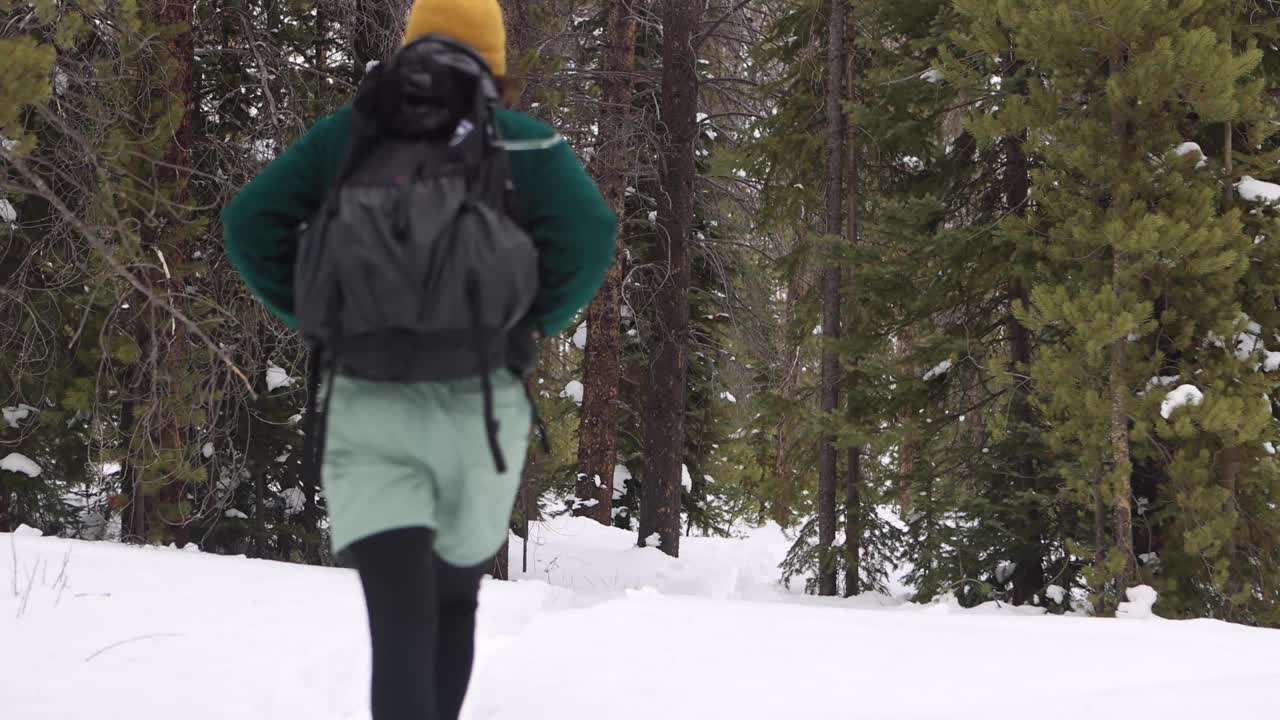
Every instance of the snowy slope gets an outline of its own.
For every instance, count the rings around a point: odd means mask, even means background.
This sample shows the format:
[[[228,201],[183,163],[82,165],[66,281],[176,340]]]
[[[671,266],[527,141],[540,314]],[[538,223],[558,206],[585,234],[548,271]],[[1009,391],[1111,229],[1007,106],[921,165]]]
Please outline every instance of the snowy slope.
[[[631,546],[631,536],[576,519],[535,526],[528,572],[519,583],[487,583],[482,595],[477,672],[465,718],[522,720],[812,718],[919,720],[992,715],[1057,720],[1186,719],[1275,716],[1280,703],[1280,633],[1209,622],[1035,617],[1007,610],[962,611],[950,605],[917,606],[879,597],[846,602],[803,598],[774,585],[774,567],[787,543],[775,527],[741,541],[686,538],[680,561]],[[364,720],[368,659],[359,586],[353,573],[167,550],[50,539],[0,534],[0,716],[6,720],[183,718],[187,720]],[[513,542],[512,568],[520,567],[521,546]]]

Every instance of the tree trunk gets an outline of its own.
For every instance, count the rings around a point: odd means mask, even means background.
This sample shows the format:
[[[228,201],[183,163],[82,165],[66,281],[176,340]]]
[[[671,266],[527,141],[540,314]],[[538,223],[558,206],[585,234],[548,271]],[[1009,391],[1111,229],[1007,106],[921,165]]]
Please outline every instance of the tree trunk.
[[[1126,338],[1120,338],[1113,342],[1109,350],[1109,398],[1110,408],[1109,431],[1110,455],[1106,470],[1112,482],[1113,496],[1111,504],[1114,527],[1114,547],[1122,553],[1124,561],[1120,574],[1116,578],[1118,594],[1122,597],[1125,589],[1135,584],[1137,576],[1136,559],[1133,545],[1131,471],[1127,401],[1130,394],[1126,378]],[[1123,159],[1132,155],[1132,135],[1126,118],[1116,109],[1112,118],[1113,130]],[[1112,283],[1115,293],[1121,294],[1128,263],[1125,253],[1112,247]],[[1123,49],[1117,48],[1112,55],[1110,64],[1113,77],[1122,72],[1125,62]]]
[[[848,449],[846,473],[845,522],[846,533],[845,552],[847,565],[844,592],[844,597],[851,597],[861,593],[860,570],[862,529],[861,514],[861,460],[862,452],[860,448],[853,447]]]
[[[807,333],[801,334],[790,331],[799,308],[799,301],[804,293],[803,270],[797,267],[788,279],[786,296],[783,303],[783,315],[779,330],[781,369],[782,375],[778,390],[779,397],[789,405],[796,397],[801,372],[803,347]],[[798,488],[792,453],[796,442],[793,424],[789,417],[784,416],[776,431],[773,474],[777,489],[770,506],[770,517],[782,527],[791,527]]]
[[[1105,477],[1100,466],[1092,472],[1091,483],[1093,491],[1093,524],[1095,553],[1094,560],[1095,571],[1101,576],[1104,570],[1107,556],[1109,551],[1107,538],[1106,519],[1107,515],[1103,489]],[[1105,594],[1098,588],[1095,597],[1094,612],[1098,615],[1102,615],[1105,608]]]
[[[504,5],[508,43],[508,54],[507,99],[511,106],[521,111],[529,112],[532,95],[531,89],[535,81],[530,68],[536,64],[539,35],[536,25],[534,8],[546,0],[511,0]]]
[[[149,194],[138,204],[151,210],[138,215],[141,254],[134,261],[154,297],[166,297],[176,308],[183,306],[184,282],[179,272],[187,257],[190,227],[187,209],[194,106],[194,39],[190,30],[195,15],[190,0],[155,0],[144,8],[149,20],[164,30],[182,30],[153,39],[141,58],[140,90],[154,108],[142,127],[136,129],[143,144],[162,137],[165,143],[157,156],[148,157],[151,184],[140,189]],[[189,373],[186,329],[143,293],[133,293],[130,305],[137,309],[129,330],[140,355],[127,373],[130,411],[129,450],[125,464],[132,494],[126,536],[137,543],[169,532],[180,548],[187,542],[186,514],[182,507],[187,483],[180,470],[186,463],[191,408],[183,394],[183,375]],[[182,111],[176,118],[167,114],[176,105]]]
[[[847,451],[845,478],[845,548],[846,569],[844,596],[851,597],[861,593],[860,566],[863,529],[861,512],[862,452],[861,447],[850,447]],[[863,154],[860,139],[861,129],[846,122],[846,141],[848,148],[848,161],[845,166],[847,199],[845,229],[847,241],[851,247],[857,247],[862,238],[863,220]],[[863,79],[867,58],[864,53],[846,47],[846,52],[852,52],[847,88],[849,99],[859,100],[858,85]],[[847,322],[857,328],[860,320],[859,306],[854,302],[849,309]],[[845,30],[853,22],[852,12],[847,11]]]
[[[622,337],[620,311],[625,258],[621,248],[623,235],[619,231],[617,252],[600,290],[587,310],[587,336],[583,362],[584,391],[579,437],[575,515],[589,517],[604,525],[612,525],[613,472],[615,466],[618,431],[617,409],[622,359]],[[628,0],[616,0],[608,6],[608,42],[599,126],[598,150],[590,169],[601,192],[618,218],[624,218],[630,142],[629,115],[635,59],[636,19]]]
[[[843,225],[845,122],[843,99],[845,87],[845,0],[831,0],[830,7],[826,102],[827,142],[826,192],[825,205],[826,216],[825,229],[829,239],[841,236]],[[836,565],[833,551],[836,529],[837,460],[834,435],[828,432],[821,436],[819,450],[819,476],[817,504],[819,536],[818,547],[819,558],[818,595],[831,596],[836,595]],[[823,270],[823,348],[821,356],[820,410],[829,420],[838,403],[839,358],[833,344],[840,334],[841,269],[838,263],[833,263]]]
[[[386,62],[400,46],[412,0],[353,0],[353,23],[352,48],[354,64],[352,70],[356,83],[363,77],[366,65],[371,61]]]
[[[898,451],[898,469],[897,486],[895,490],[896,498],[902,516],[907,516],[912,509],[911,480],[915,469],[917,442],[913,432],[908,429],[905,433]],[[918,373],[909,359],[915,350],[915,328],[908,323],[898,330],[895,346],[904,377],[918,377]],[[910,406],[901,408],[898,419],[904,428],[910,428],[910,424],[914,421],[915,414]]]
[[[1007,326],[1010,348],[1008,370],[1013,382],[1010,409],[1011,420],[1018,425],[1018,436],[1025,436],[1024,430],[1034,422],[1030,397],[1031,388],[1027,370],[1031,362],[1032,338],[1029,329],[1016,318],[1013,308],[1016,303],[1029,308],[1030,302],[1028,287],[1021,277],[1015,276],[1010,282]],[[1013,558],[1015,568],[1011,579],[1013,586],[1011,601],[1015,605],[1023,605],[1034,601],[1047,585],[1044,570],[1044,549],[1041,531],[1043,520],[1038,506],[1032,501],[1025,510]],[[1025,149],[1026,135],[1022,133],[1005,138],[1006,167],[1005,172],[1005,210],[1020,218],[1025,215],[1030,186],[1029,167]],[[1014,464],[1014,486],[1020,488],[1033,486],[1037,474],[1035,459],[1029,450],[1020,453]],[[1019,70],[1019,63],[1012,59],[1007,63],[1006,78],[1012,77]]]
[[[684,449],[687,363],[690,335],[688,294],[690,282],[689,237],[693,220],[694,148],[698,102],[698,78],[692,36],[700,17],[701,4],[690,0],[665,0],[663,7],[663,37],[660,123],[663,133],[659,164],[660,197],[658,216],[658,263],[667,270],[656,296],[655,343],[645,428],[648,464],[644,485],[639,543],[644,546],[653,532],[658,534],[663,552],[677,557],[680,537],[681,471]]]
[[[256,468],[251,472],[254,485],[254,511],[253,518],[254,546],[257,559],[265,559],[269,557],[266,533],[265,472],[265,468]]]
[[[15,529],[11,515],[12,497],[12,490],[5,487],[0,487],[0,532],[11,532]]]

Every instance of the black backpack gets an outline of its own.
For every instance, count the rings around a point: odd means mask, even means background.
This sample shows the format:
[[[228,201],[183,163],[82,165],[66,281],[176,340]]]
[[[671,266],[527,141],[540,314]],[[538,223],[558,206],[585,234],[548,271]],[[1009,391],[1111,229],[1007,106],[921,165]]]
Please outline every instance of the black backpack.
[[[350,141],[341,168],[320,213],[302,232],[295,269],[294,300],[299,329],[311,347],[310,438],[324,434],[316,399],[320,372],[340,372],[360,379],[391,382],[445,381],[479,377],[483,381],[486,430],[499,473],[507,470],[497,440],[489,372],[505,366],[522,373],[533,365],[531,331],[524,324],[538,288],[537,252],[518,219],[507,153],[498,135],[493,113],[498,101],[497,85],[485,62],[469,48],[441,36],[427,36],[401,49],[389,64],[372,67],[356,93]],[[323,440],[317,440],[307,455],[314,463],[321,459]]]

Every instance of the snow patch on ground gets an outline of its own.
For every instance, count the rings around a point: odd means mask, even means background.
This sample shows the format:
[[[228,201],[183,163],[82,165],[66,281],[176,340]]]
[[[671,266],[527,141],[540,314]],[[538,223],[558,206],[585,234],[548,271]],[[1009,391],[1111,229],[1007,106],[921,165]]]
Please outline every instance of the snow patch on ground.
[[[580,350],[585,350],[587,342],[588,330],[587,323],[583,322],[577,328],[572,339],[573,344]]]
[[[4,198],[0,198],[0,222],[8,224],[15,223],[18,217],[17,211],[9,200]]]
[[[1186,406],[1197,406],[1202,403],[1204,395],[1195,385],[1184,384],[1170,392],[1161,404],[1161,414],[1163,418],[1168,419],[1178,410]]]
[[[693,486],[693,482],[687,465],[682,464],[681,468],[682,478],[681,483],[685,492],[692,492]]]
[[[1063,720],[1159,717],[1163,720],[1272,716],[1280,698],[1280,632],[1207,621],[1131,622],[1037,615],[993,603],[968,611],[947,600],[926,607],[876,595],[848,600],[806,597],[779,585],[777,567],[791,541],[777,525],[764,526],[739,539],[682,537],[680,558],[637,546],[635,534],[568,517],[531,526],[528,571],[521,570],[521,540],[512,538],[510,561],[515,582],[485,581],[480,598],[476,671],[462,720],[650,720],[657,718],[946,720],[989,711],[994,691],[1008,707],[1034,708],[1035,720]],[[37,537],[25,533],[0,536],[0,639],[0,701],[4,717],[25,720],[152,720],[182,709],[183,720],[367,720],[369,652],[364,606],[355,572],[189,552]],[[1047,655],[1070,672],[1070,702],[1062,702],[1062,677],[1029,660]],[[225,678],[234,671],[235,687],[212,702],[190,702],[209,695],[209,678]],[[594,672],[588,693],[569,670],[583,668],[626,668],[626,672]],[[847,687],[852,677],[861,689],[855,712],[836,689]],[[20,594],[8,591],[9,577],[23,579]],[[130,703],[101,702],[103,698],[129,697]]]

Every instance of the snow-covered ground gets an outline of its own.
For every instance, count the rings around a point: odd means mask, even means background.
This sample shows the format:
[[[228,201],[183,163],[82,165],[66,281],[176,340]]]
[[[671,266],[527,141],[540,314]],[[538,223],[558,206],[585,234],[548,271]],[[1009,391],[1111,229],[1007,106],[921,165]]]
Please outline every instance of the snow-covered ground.
[[[1280,633],[1208,621],[1118,620],[1039,616],[990,606],[966,612],[946,603],[921,607],[883,596],[844,601],[805,598],[776,585],[776,565],[788,543],[776,528],[766,528],[743,540],[684,539],[679,561],[634,546],[631,535],[566,518],[535,527],[529,572],[513,583],[488,582],[483,589],[476,675],[464,718],[533,720],[805,718],[915,720],[986,716],[1074,720],[1270,718],[1280,709]],[[69,719],[326,720],[366,717],[367,638],[358,586],[354,573],[169,550],[42,538],[23,533],[0,536],[0,712],[5,720]],[[512,544],[512,568],[520,568],[521,545]]]

